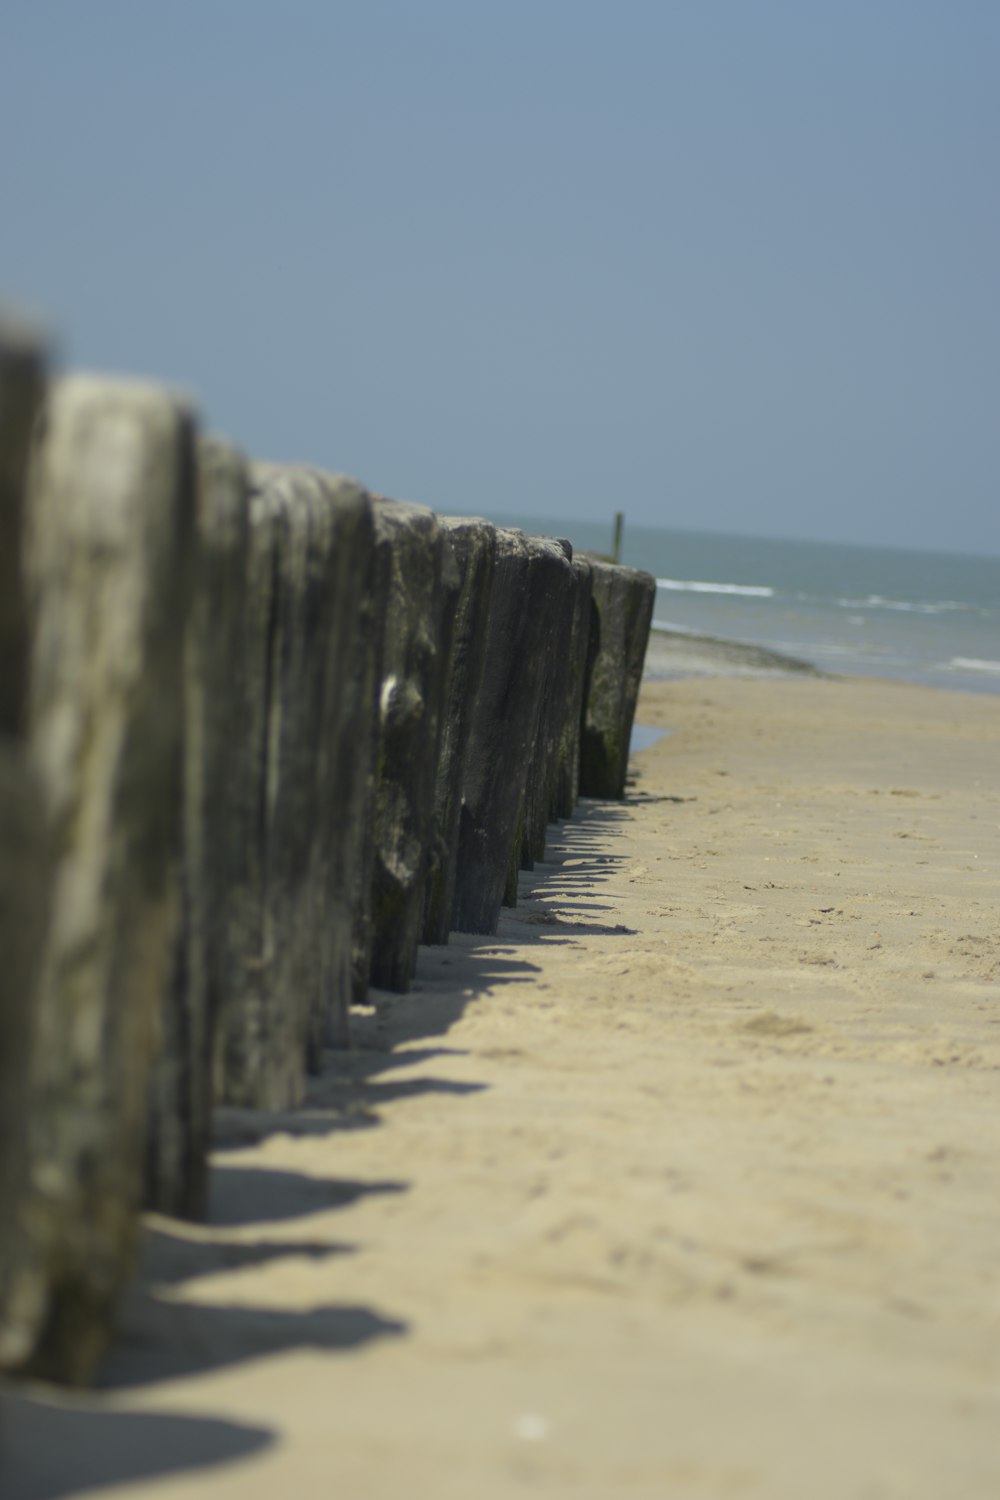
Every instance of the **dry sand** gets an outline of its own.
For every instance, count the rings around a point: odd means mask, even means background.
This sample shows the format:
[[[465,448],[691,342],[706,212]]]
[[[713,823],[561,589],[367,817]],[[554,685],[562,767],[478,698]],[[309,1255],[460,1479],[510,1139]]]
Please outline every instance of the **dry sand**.
[[[5,1500],[77,1493],[86,1483],[147,1500],[265,1500],[332,1495],[359,1500],[476,1500],[525,1495],[615,1500],[617,1496],[971,1500],[1000,1496],[1000,774],[1000,701],[875,682],[717,679],[648,684],[639,718],[675,731],[635,759],[635,783],[625,806],[587,804],[560,830],[496,939],[456,938],[448,949],[425,950],[412,995],[384,998],[359,1028],[363,1046],[328,1071],[299,1115],[222,1115],[210,1227],[152,1221],[145,1267],[99,1395],[75,1400],[39,1391],[7,1402]]]

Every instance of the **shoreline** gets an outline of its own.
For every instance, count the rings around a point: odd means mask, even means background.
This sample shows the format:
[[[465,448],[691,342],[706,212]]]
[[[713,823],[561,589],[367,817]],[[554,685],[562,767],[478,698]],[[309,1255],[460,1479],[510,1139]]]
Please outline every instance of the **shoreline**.
[[[834,675],[807,661],[754,644],[714,636],[672,630],[653,624],[647,646],[644,681],[660,681],[693,676],[799,676],[828,678]]]
[[[153,1473],[162,1500],[262,1500],[285,1488],[324,1494],[332,1482],[376,1500],[412,1493],[502,1500],[531,1484],[547,1496],[757,1495],[768,1500],[856,1500],[875,1491],[914,1500],[988,1500],[1000,1485],[997,1337],[986,1310],[996,1290],[999,1035],[996,1028],[1000,702],[873,680],[794,677],[644,682],[638,718],[675,730],[635,761],[625,804],[586,803],[553,833],[547,859],[521,877],[519,907],[505,911],[497,935],[421,949],[416,987],[406,996],[380,992],[359,1019],[357,1051],[328,1060],[302,1111],[219,1115],[209,1225],[150,1218],[145,1265],[96,1396],[22,1389],[3,1435],[21,1462],[29,1446],[50,1475],[32,1497],[67,1495],[89,1482],[134,1479],[115,1500],[145,1500]],[[92,1440],[59,1450],[57,1434],[74,1424]]]
[[[751,642],[666,628],[653,623],[650,633],[643,681],[648,682],[665,682],[695,678],[811,678],[835,681],[887,682],[979,697],[994,697],[1000,694],[1000,680],[992,671],[977,673],[972,670],[964,679],[951,681],[930,680],[926,677],[897,677],[877,673],[834,671],[802,658],[792,656]]]

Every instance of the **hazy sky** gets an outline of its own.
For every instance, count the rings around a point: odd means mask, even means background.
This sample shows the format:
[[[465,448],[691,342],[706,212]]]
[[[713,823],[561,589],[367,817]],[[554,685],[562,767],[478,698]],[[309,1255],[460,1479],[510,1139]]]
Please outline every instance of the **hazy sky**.
[[[195,393],[207,421],[259,457],[309,460],[442,510],[600,518],[621,507],[632,521],[706,529],[1000,553],[1000,4],[992,0],[415,0],[3,0],[0,32],[0,296],[49,317],[66,363],[161,377]]]

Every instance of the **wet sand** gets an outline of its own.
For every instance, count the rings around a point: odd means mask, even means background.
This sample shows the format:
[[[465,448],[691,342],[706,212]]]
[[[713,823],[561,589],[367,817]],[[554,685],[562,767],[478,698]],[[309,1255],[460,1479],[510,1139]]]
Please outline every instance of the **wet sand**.
[[[522,900],[493,939],[456,937],[447,949],[423,949],[417,986],[360,1015],[356,1051],[331,1063],[298,1114],[220,1114],[210,1226],[151,1220],[144,1268],[98,1394],[76,1399],[38,1390],[5,1403],[5,1498],[101,1493],[161,1500],[343,1495],[371,1500],[756,1496],[764,1500],[936,1500],[1000,1495],[1000,945],[1000,700],[867,681],[717,678],[646,684],[639,719],[674,731],[634,759],[635,778],[624,806],[589,803],[553,834],[548,861],[522,877]]]
[[[654,627],[650,633],[645,660],[645,678],[650,681],[692,676],[780,676],[797,675],[824,677],[829,676],[810,662],[757,645],[715,637]]]

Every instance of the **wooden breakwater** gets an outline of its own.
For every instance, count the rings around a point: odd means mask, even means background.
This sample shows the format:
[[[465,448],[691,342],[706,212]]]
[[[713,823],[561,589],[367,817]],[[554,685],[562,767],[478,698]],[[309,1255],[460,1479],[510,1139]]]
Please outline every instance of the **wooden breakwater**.
[[[549,820],[570,815],[578,795],[620,798],[656,582],[648,574],[573,555],[572,545],[375,496],[354,481],[311,468],[252,464],[225,442],[203,435],[191,407],[158,387],[77,375],[48,379],[44,349],[33,335],[0,325],[0,1202],[0,1368],[85,1383],[103,1350],[133,1259],[142,1207],[194,1218],[203,1213],[213,1104],[276,1108],[296,1105],[325,1047],[350,1045],[350,1011],[375,987],[406,990],[421,942],[446,943],[449,930],[493,933],[503,904],[516,902],[517,872],[543,856]]]

